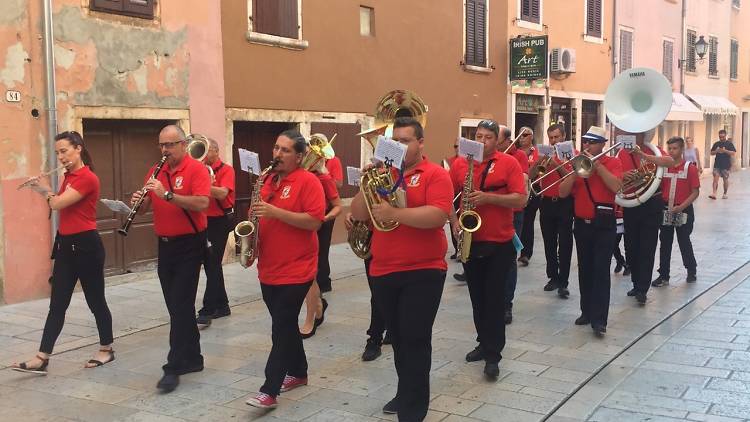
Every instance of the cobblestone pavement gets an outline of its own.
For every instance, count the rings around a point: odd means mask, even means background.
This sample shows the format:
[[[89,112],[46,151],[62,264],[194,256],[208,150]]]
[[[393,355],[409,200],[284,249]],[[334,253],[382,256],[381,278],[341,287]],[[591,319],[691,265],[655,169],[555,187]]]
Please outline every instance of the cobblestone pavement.
[[[731,199],[712,201],[707,198],[710,180],[703,177],[704,189],[696,207],[697,221],[693,239],[699,264],[697,284],[684,284],[685,273],[675,244],[671,285],[651,291],[645,308],[624,294],[631,286],[628,278],[614,274],[608,333],[604,339],[595,338],[589,328],[572,325],[579,313],[575,262],[571,271],[571,299],[563,300],[541,289],[546,282],[541,239],[537,236],[536,251],[529,267],[520,269],[513,324],[508,327],[508,344],[503,354],[500,379],[493,384],[484,380],[480,363],[465,363],[464,354],[475,346],[471,309],[465,285],[450,278],[458,264],[451,265],[433,335],[432,397],[428,421],[502,421],[631,420],[722,420],[719,416],[746,418],[750,399],[750,289],[748,282],[728,291],[747,277],[745,265],[750,259],[750,227],[747,223],[749,173],[733,173]],[[156,275],[148,273],[118,277],[123,283],[108,286],[107,295],[114,319],[116,360],[98,369],[82,369],[83,363],[93,355],[98,341],[94,321],[80,292],[75,294],[46,377],[31,376],[6,369],[0,369],[0,420],[47,421],[213,421],[236,420],[290,421],[362,421],[395,420],[379,410],[395,394],[395,373],[389,346],[376,362],[360,362],[369,316],[369,296],[362,263],[343,244],[332,247],[331,260],[334,271],[334,291],[327,296],[331,306],[316,336],[304,342],[310,366],[310,385],[282,395],[279,408],[268,413],[249,408],[243,401],[261,385],[264,365],[270,345],[270,320],[261,298],[255,270],[242,270],[236,263],[225,267],[233,316],[217,320],[200,335],[207,368],[200,373],[183,376],[178,390],[164,396],[154,390],[167,352],[167,316]],[[48,305],[48,299],[0,307],[0,368],[32,356],[37,349]]]

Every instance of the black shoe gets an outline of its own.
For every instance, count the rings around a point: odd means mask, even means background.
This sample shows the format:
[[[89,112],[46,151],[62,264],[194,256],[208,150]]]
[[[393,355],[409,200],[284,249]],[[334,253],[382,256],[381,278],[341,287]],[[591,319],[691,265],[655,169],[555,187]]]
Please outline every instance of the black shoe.
[[[387,345],[392,344],[392,337],[390,331],[386,331],[385,335],[382,342],[383,345]]]
[[[490,362],[486,362],[484,369],[484,373],[488,378],[492,380],[496,380],[498,378],[499,374],[499,366],[497,362],[492,363]]]
[[[591,326],[594,333],[597,337],[603,337],[606,332],[606,328],[604,325],[600,324],[595,324]]]
[[[316,331],[318,326],[314,324],[312,329],[310,332],[306,333],[304,333],[300,331],[299,332],[302,339],[306,339],[310,338],[316,334]]]
[[[652,281],[651,286],[656,287],[661,287],[669,284],[669,279],[661,276],[659,276],[654,280]]]
[[[529,258],[525,256],[521,255],[517,260],[521,267],[527,267],[529,264]]]
[[[568,289],[564,287],[559,287],[557,293],[559,297],[563,299],[567,299],[568,298],[570,294]]]
[[[697,281],[697,277],[695,273],[689,273],[686,278],[686,282],[689,283],[694,283]]]
[[[614,273],[618,274],[619,273],[623,270],[623,264],[619,262],[617,262],[614,271]]]
[[[231,315],[231,310],[229,306],[224,307],[216,310],[213,315],[213,319],[216,319],[224,317]]]
[[[175,375],[184,375],[189,373],[200,372],[204,369],[204,367],[203,363],[201,363],[181,369],[175,371]]]
[[[320,318],[315,318],[314,323],[316,327],[321,325],[324,321],[326,309],[328,308],[328,303],[326,299],[322,297],[322,313]]]
[[[450,259],[455,260],[457,257],[457,253],[453,253],[449,258]]]
[[[453,276],[454,279],[461,282],[466,282],[467,279],[465,273],[454,273]]]
[[[212,316],[208,315],[203,315],[199,314],[196,319],[197,323],[198,329],[204,329],[210,326],[212,321]]]
[[[179,384],[179,376],[175,374],[164,374],[162,378],[158,382],[156,387],[164,393],[168,393],[174,390]]]
[[[547,284],[544,287],[544,291],[552,291],[558,288],[558,286],[556,282],[552,280],[549,280]]]
[[[575,320],[574,324],[577,325],[588,325],[590,322],[589,318],[585,315],[581,315]]]
[[[484,354],[480,344],[473,349],[473,350],[466,354],[465,359],[468,362],[474,362],[479,361],[484,359]]]
[[[506,308],[504,316],[504,322],[506,325],[511,324],[513,319],[512,308]]]
[[[372,341],[368,341],[366,345],[363,353],[361,359],[366,362],[375,360],[382,354],[380,342]]]
[[[645,305],[647,300],[647,296],[646,293],[636,293],[635,297],[639,304],[644,305]]]
[[[388,402],[382,409],[383,413],[388,414],[397,414],[398,410],[398,407],[397,398],[394,398]]]
[[[631,271],[629,266],[626,264],[625,263],[624,268],[622,275],[624,276],[628,276],[631,275]]]
[[[637,294],[635,287],[627,292],[627,296],[632,297],[636,296]]]

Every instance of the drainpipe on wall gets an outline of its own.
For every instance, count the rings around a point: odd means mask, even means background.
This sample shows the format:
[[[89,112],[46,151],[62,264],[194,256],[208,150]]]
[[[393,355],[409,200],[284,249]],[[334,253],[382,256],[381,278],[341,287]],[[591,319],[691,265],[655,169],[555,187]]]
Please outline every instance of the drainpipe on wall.
[[[617,0],[613,0],[613,5],[612,3],[613,11],[612,36],[611,46],[612,44],[612,58],[611,62],[612,66],[612,75],[611,80],[615,79],[617,75],[617,32]],[[610,131],[609,136],[611,144],[614,144],[614,133],[615,135],[614,125],[610,125]],[[606,125],[606,117],[603,119]],[[605,114],[606,115],[606,110],[604,110]]]
[[[687,0],[682,0],[681,17],[681,59],[678,61],[680,70],[680,93],[684,95],[685,91],[685,73],[684,66],[685,68],[686,48],[685,42],[686,40],[686,12]]]
[[[54,139],[57,133],[56,85],[55,78],[54,41],[52,15],[52,0],[43,0],[44,26],[45,80],[46,78],[47,110],[47,165],[49,169],[57,168],[57,164]],[[58,218],[58,214],[53,212],[50,218],[52,242],[57,232],[59,222]],[[59,187],[58,178],[53,175],[50,179],[51,185],[53,192],[57,192]]]

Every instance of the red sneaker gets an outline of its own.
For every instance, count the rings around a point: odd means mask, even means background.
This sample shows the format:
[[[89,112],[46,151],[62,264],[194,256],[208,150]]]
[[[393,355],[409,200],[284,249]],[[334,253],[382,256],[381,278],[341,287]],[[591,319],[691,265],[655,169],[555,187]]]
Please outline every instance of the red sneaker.
[[[308,385],[308,377],[301,378],[295,377],[288,375],[286,375],[283,381],[280,392],[286,392],[298,387]]]
[[[247,399],[246,404],[257,408],[268,409],[272,408],[276,408],[278,404],[276,398],[265,393],[259,393],[254,396]]]

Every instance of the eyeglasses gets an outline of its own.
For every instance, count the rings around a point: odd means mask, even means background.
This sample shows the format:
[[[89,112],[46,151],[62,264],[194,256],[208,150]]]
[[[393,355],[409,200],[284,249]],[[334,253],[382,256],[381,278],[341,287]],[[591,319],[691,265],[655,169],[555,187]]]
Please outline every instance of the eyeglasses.
[[[175,142],[168,142],[158,143],[158,146],[160,149],[165,148],[170,149],[182,143],[184,141],[177,141]]]

